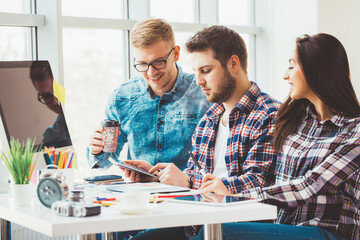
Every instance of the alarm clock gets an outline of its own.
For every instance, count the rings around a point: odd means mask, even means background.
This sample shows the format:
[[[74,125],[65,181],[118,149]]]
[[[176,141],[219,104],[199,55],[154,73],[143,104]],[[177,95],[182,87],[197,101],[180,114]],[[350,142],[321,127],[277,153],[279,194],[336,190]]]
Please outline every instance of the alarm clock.
[[[43,205],[49,208],[51,208],[52,204],[55,202],[63,199],[63,191],[59,184],[55,179],[48,177],[40,180],[37,187],[37,194],[40,201]]]
[[[39,181],[37,189],[38,197],[41,203],[50,209],[53,202],[61,200],[69,195],[69,188],[67,176],[63,169],[55,169],[57,170],[49,169],[45,169],[43,170],[39,170]]]

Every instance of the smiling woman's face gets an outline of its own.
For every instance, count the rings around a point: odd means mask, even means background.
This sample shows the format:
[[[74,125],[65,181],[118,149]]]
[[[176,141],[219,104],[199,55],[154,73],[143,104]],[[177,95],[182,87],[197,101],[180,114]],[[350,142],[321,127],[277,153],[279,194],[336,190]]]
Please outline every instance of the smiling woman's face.
[[[290,97],[295,100],[300,99],[306,98],[310,100],[309,98],[311,98],[314,94],[307,82],[304,75],[303,71],[296,56],[296,54],[294,54],[294,56],[290,59],[289,60],[289,66],[283,78],[288,81],[288,82],[290,86]]]

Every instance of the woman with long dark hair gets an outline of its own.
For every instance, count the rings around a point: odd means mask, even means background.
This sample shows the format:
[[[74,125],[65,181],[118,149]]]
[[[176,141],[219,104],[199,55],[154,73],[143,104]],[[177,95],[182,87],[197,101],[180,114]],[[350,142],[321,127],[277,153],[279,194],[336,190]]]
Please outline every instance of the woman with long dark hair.
[[[348,59],[343,45],[333,36],[324,33],[311,36],[306,35],[296,40],[296,47],[293,58],[289,59],[289,67],[284,77],[290,86],[290,93],[288,98],[280,107],[275,128],[274,145],[278,155],[276,166],[276,181],[274,186],[247,190],[236,195],[246,197],[263,199],[278,206],[278,216],[274,224],[268,223],[232,223],[223,225],[224,239],[360,239],[360,106],[351,83]],[[209,173],[203,180],[204,184],[200,192],[215,192],[219,194],[230,194],[226,189],[218,187],[218,179]]]

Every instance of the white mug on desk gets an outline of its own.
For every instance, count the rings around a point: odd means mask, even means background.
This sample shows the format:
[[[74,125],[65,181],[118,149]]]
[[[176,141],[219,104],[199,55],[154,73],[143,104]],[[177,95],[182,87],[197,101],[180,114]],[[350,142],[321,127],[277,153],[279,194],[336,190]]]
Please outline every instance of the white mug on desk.
[[[121,203],[119,206],[122,213],[127,214],[139,214],[148,212],[150,210],[150,206],[149,202],[150,198],[150,193],[145,191],[136,191],[132,192],[126,192],[122,194],[121,195]]]

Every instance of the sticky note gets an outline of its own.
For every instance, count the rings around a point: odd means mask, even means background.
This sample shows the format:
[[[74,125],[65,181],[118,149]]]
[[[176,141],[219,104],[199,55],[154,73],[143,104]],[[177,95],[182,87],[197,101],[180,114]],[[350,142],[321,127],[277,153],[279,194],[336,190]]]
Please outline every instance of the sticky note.
[[[73,168],[77,170],[78,170],[78,162],[77,155],[74,151],[74,154],[71,165],[71,168]]]
[[[61,103],[65,104],[65,88],[58,82],[54,79],[53,80],[53,91],[54,95]]]

